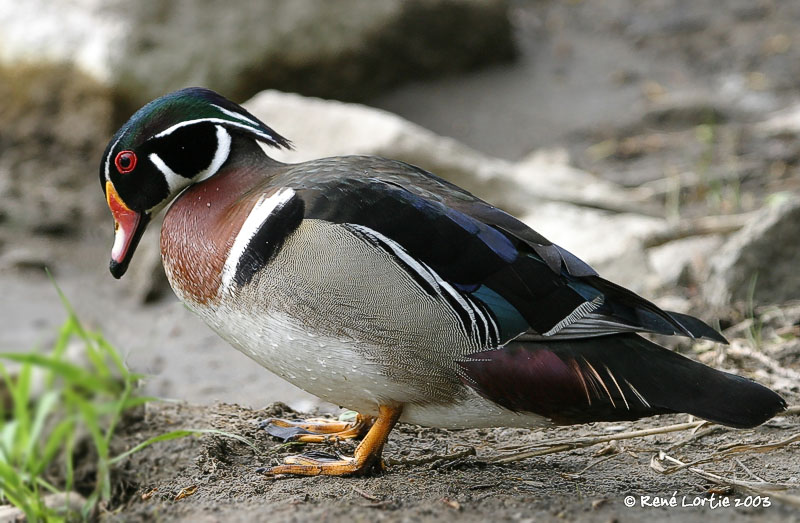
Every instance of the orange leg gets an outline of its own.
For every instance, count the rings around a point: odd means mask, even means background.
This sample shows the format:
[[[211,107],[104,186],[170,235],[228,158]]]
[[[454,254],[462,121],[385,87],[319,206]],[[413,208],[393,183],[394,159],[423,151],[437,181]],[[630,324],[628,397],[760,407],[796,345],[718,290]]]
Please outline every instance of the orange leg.
[[[266,469],[266,473],[276,475],[283,474],[306,475],[328,475],[341,476],[366,474],[374,466],[380,463],[381,454],[390,432],[397,422],[402,412],[402,408],[380,405],[379,414],[371,428],[356,449],[353,457],[334,456],[318,453],[290,456],[284,460],[285,464]]]
[[[374,422],[374,417],[358,414],[354,422],[345,422],[321,418],[314,418],[301,421],[291,421],[274,418],[265,420],[260,424],[269,434],[287,441],[295,441],[309,443],[315,443],[360,438],[366,434]]]

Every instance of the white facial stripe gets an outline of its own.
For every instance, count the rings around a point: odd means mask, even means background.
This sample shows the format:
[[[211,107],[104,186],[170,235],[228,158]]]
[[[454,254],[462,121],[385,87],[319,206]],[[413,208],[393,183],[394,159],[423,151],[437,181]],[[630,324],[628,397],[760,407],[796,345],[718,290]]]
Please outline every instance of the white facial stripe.
[[[217,148],[214,156],[209,166],[194,177],[194,181],[197,182],[207,179],[215,174],[227,159],[231,148],[231,135],[221,126],[217,125],[216,128]]]
[[[158,169],[163,175],[169,187],[169,194],[172,195],[190,183],[190,180],[176,173],[155,153],[151,153],[148,157],[150,160]]]
[[[148,157],[150,160],[163,175],[168,185],[169,191],[168,197],[147,212],[154,214],[162,208],[164,204],[172,199],[182,190],[192,183],[200,182],[213,176],[227,159],[230,152],[231,144],[231,135],[221,126],[216,126],[217,149],[208,167],[201,171],[191,179],[182,176],[171,169],[157,153],[151,153]]]
[[[106,157],[104,170],[105,172],[105,178],[108,182],[110,179],[110,171],[111,157],[117,145],[121,139],[124,134],[124,132],[113,144],[109,149],[109,155]]]
[[[170,134],[176,130],[185,126],[203,122],[208,122],[216,124],[222,124],[244,129],[274,144],[278,144],[274,137],[257,129],[251,125],[249,125],[219,118],[204,118],[192,120],[184,121],[174,125],[159,133],[153,136],[153,138],[160,138]]]
[[[295,191],[290,188],[285,188],[268,197],[264,195],[258,200],[243,223],[233,243],[223,268],[221,281],[220,292],[224,292],[232,283],[235,276],[239,261],[254,235],[259,231],[272,214],[295,196]]]
[[[259,123],[249,118],[242,114],[232,111],[226,109],[220,106],[215,104],[210,104],[221,112],[227,115],[240,120],[256,126],[260,125]]]

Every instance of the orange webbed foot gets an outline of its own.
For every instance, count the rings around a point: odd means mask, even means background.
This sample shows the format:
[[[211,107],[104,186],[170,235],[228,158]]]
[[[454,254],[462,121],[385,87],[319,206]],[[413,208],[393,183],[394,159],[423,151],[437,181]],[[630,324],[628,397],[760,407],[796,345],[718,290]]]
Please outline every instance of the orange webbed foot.
[[[402,411],[401,407],[380,406],[378,416],[372,424],[363,440],[356,449],[352,458],[315,451],[300,455],[295,455],[285,458],[284,464],[266,469],[264,473],[274,475],[282,475],[286,474],[311,476],[320,475],[346,476],[368,474],[376,465],[382,467],[381,455],[389,434],[399,418]],[[313,434],[320,437],[330,437],[332,434]],[[308,441],[306,440],[292,439],[296,441]],[[301,437],[309,434],[300,434]]]

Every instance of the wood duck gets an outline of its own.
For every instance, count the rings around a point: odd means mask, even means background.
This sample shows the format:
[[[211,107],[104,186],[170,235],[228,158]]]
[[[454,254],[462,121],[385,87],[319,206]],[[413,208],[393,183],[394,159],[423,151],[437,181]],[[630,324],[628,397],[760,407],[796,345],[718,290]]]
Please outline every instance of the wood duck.
[[[662,413],[683,412],[733,427],[755,427],[786,408],[784,400],[771,390],[744,378],[713,369],[645,340],[637,331],[727,342],[719,333],[695,317],[666,311],[630,291],[600,277],[589,265],[501,210],[425,170],[403,162],[371,156],[344,156],[286,165],[270,158],[258,144],[287,149],[291,143],[237,104],[208,89],[188,87],[145,104],[112,138],[103,156],[99,175],[116,226],[109,271],[118,279],[124,274],[149,219],[170,203],[160,234],[164,268],[176,295],[226,341],[264,367],[315,396],[361,413],[355,423],[269,420],[269,433],[301,441],[364,436],[353,457],[316,453],[293,456],[268,471],[273,474],[328,475],[365,474],[377,464],[390,431],[398,421],[434,427],[530,427],[633,419]]]

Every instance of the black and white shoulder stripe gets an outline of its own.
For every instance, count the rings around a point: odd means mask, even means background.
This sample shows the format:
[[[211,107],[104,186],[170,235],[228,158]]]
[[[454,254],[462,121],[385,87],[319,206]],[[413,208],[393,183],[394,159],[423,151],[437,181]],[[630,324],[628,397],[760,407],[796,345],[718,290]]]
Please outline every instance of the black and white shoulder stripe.
[[[240,287],[250,282],[255,274],[268,263],[281,247],[285,238],[299,226],[304,214],[304,203],[292,188],[284,188],[270,195],[263,195],[256,203],[242,225],[231,248],[222,271],[222,290],[228,289],[233,285]]]

